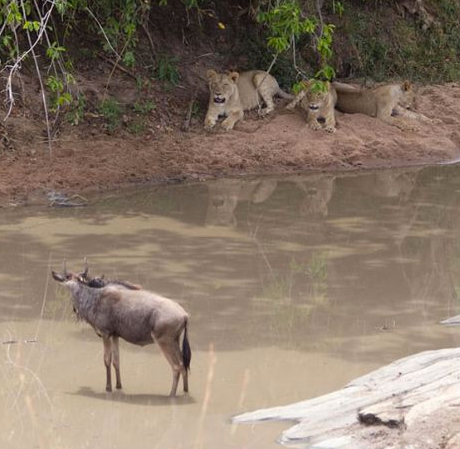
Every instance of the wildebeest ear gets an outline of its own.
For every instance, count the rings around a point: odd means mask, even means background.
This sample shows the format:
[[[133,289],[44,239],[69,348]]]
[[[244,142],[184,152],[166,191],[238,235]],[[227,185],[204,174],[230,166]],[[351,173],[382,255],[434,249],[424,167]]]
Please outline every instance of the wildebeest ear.
[[[402,87],[403,90],[406,91],[410,90],[412,87],[412,85],[409,80],[408,82],[407,80],[403,82]]]
[[[209,81],[211,81],[215,79],[216,79],[217,75],[217,74],[213,69],[212,71],[211,69],[207,71],[207,77]]]
[[[67,279],[64,276],[58,273],[53,270],[52,269],[51,273],[54,279],[59,282],[63,282]]]
[[[237,72],[230,72],[229,75],[228,75],[230,79],[236,83],[238,81],[239,77],[239,73]]]

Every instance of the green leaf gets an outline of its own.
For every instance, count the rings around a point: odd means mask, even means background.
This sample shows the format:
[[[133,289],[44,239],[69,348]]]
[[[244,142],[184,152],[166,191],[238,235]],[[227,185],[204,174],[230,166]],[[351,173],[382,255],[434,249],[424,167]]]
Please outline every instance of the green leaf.
[[[292,92],[296,95],[301,92],[301,91],[305,89],[305,83],[302,81],[295,83],[292,87]]]
[[[270,37],[267,42],[268,46],[275,50],[277,53],[281,53],[289,48],[289,42],[287,38],[285,37]]]
[[[133,52],[132,51],[128,51],[124,54],[123,58],[123,62],[126,66],[131,67],[133,67],[135,64],[135,56]]]
[[[320,80],[314,80],[312,84],[310,89],[312,93],[323,93],[327,92],[327,87],[326,83]]]
[[[55,41],[49,48],[48,46],[46,53],[49,58],[54,61],[60,57],[62,53],[66,51],[65,47],[59,46]]]
[[[40,28],[40,22],[34,21],[25,21],[22,28],[28,31],[33,31],[37,32]]]

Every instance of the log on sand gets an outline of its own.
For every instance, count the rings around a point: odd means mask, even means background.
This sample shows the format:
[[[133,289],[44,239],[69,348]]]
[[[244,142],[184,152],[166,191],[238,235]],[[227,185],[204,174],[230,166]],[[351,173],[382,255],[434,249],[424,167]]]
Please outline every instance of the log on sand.
[[[285,406],[264,409],[242,414],[233,418],[233,423],[240,423],[270,420],[291,420],[299,422],[283,433],[279,439],[280,443],[308,449],[460,449],[460,349],[452,348],[419,353],[396,361],[353,381],[340,390],[326,395]]]

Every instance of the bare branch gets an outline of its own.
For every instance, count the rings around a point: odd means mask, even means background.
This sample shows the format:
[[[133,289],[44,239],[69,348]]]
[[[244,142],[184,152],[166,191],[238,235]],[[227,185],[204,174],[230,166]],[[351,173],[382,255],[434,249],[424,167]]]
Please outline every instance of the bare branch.
[[[40,69],[38,62],[37,57],[34,50],[35,45],[32,41],[29,30],[26,30],[26,34],[28,39],[30,51],[32,54],[34,63],[40,86],[41,93],[44,110],[48,141],[49,154],[52,155],[51,140],[51,134],[49,122],[49,117],[46,96],[43,82]],[[21,5],[24,21],[26,20],[26,13],[23,0],[20,1]]]
[[[117,56],[117,60],[121,60],[121,56],[120,56],[112,45],[103,27],[97,18],[91,10],[87,7],[85,9],[95,21],[99,27],[112,52]]]
[[[13,64],[6,64],[2,71],[7,71],[9,72],[6,85],[7,97],[8,110],[4,120],[6,121],[10,115],[14,104],[14,98],[12,86],[12,80],[17,71],[21,69],[21,64],[28,55],[32,53],[34,56],[34,50],[35,48],[41,40],[46,30],[49,19],[55,6],[55,0],[47,2],[51,5],[49,9],[43,17],[38,32],[36,40],[33,43],[28,32],[29,48],[16,58]],[[21,0],[21,4],[23,11],[23,15],[25,16],[23,1]],[[15,32],[16,42],[18,42],[16,33]]]

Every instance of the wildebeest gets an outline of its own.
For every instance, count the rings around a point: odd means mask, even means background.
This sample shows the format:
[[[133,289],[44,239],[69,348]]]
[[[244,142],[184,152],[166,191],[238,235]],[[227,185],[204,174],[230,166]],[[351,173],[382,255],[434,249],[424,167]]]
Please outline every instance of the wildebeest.
[[[104,361],[106,368],[106,391],[112,391],[111,372],[111,363],[114,367],[116,375],[116,388],[121,389],[119,350],[119,337],[133,344],[142,346],[156,342],[171,366],[173,373],[173,380],[170,396],[175,396],[180,375],[182,375],[184,392],[188,392],[188,372],[190,367],[191,351],[187,334],[188,315],[180,305],[169,299],[143,289],[139,286],[123,281],[109,280],[102,277],[89,277],[88,268],[85,260],[85,270],[78,274],[67,271],[65,261],[62,274],[52,271],[53,278],[68,288],[71,294],[74,311],[79,318],[89,323],[103,340],[104,350]],[[180,346],[180,337],[183,332],[182,350]]]

